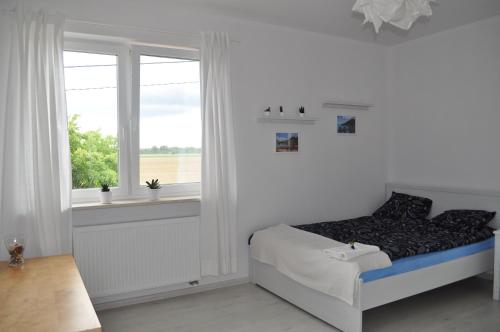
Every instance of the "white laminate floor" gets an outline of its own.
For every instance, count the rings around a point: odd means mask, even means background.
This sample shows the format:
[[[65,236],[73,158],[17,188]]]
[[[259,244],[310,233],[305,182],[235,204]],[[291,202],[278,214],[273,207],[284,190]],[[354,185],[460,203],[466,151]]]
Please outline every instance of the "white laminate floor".
[[[331,332],[337,330],[276,296],[257,286],[250,284],[237,286],[166,300],[99,312],[99,317],[105,332],[152,331],[205,332],[224,332],[228,331],[243,332],[259,331],[268,332]],[[404,332],[417,331],[447,331],[500,332],[500,303],[492,300],[492,282],[484,279],[473,278],[364,312],[364,331]]]

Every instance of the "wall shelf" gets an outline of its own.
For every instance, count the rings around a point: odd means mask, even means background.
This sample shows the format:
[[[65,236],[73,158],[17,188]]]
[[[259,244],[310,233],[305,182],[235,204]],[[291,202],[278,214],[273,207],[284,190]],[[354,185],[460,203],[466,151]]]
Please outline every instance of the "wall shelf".
[[[339,100],[335,101],[327,101],[323,102],[323,108],[345,109],[354,110],[368,110],[374,106],[375,105],[371,104],[362,102],[344,101]]]
[[[257,121],[263,123],[284,123],[305,124],[313,124],[319,119],[315,118],[306,116],[302,117],[284,116],[275,116],[269,115],[271,116],[263,116],[259,117]]]

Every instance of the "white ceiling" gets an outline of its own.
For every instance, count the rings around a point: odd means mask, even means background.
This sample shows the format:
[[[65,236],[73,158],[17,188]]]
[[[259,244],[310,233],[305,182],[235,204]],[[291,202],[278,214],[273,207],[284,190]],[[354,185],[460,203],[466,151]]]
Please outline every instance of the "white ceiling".
[[[362,26],[363,16],[352,12],[353,0],[169,0],[170,2],[219,15],[229,16],[305,30],[340,36],[361,41],[375,42],[385,45],[392,45],[483,19],[500,15],[500,0],[439,0],[433,7],[433,15],[429,18],[421,18],[414,25],[410,31],[404,31],[388,25],[384,25],[379,35],[375,34],[372,25]]]

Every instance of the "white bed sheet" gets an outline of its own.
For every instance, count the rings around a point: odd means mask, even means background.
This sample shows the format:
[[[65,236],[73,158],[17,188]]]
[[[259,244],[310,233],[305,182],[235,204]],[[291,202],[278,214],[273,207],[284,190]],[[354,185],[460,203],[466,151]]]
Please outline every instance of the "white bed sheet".
[[[250,248],[250,254],[252,258],[260,262],[272,265],[279,271],[293,280],[313,289],[335,297],[353,305],[354,300],[357,290],[358,281],[360,273],[371,270],[388,267],[392,264],[387,254],[383,252],[371,253],[346,262],[329,257],[323,253],[324,249],[335,247],[344,244],[325,237],[291,227],[283,224],[265,229],[255,232],[252,238]]]

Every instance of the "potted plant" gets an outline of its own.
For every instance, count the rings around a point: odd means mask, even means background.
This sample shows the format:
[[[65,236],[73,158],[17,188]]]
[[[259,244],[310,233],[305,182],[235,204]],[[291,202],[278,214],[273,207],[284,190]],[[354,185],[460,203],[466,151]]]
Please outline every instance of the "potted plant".
[[[148,189],[149,197],[149,198],[151,201],[155,201],[159,199],[160,191],[161,185],[160,187],[159,180],[157,179],[153,179],[150,181],[146,181],[146,185]]]
[[[101,203],[106,204],[111,204],[112,200],[112,193],[111,191],[108,183],[101,183],[101,187],[100,196]]]
[[[302,105],[299,109],[299,115],[300,117],[304,117],[305,113],[305,109]]]

